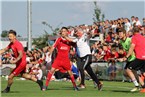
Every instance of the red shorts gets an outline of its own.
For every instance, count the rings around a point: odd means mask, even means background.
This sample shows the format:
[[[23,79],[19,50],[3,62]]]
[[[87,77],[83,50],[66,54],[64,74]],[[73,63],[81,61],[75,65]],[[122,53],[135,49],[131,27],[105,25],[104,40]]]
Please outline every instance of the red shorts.
[[[71,70],[71,66],[69,58],[68,60],[61,59],[57,59],[53,62],[52,67],[56,69],[62,70],[62,69],[67,71],[70,70]]]
[[[17,76],[21,73],[25,73],[26,71],[26,62],[20,62],[16,64],[16,68],[12,71],[12,75],[13,73],[16,77]]]

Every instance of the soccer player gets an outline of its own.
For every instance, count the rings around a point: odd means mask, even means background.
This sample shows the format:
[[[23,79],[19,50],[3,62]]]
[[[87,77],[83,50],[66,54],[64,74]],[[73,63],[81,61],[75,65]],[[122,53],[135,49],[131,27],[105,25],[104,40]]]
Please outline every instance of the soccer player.
[[[102,90],[102,87],[103,85],[99,80],[92,70],[91,66],[90,65],[92,62],[92,57],[90,48],[89,43],[90,36],[88,32],[88,34],[83,32],[83,30],[78,28],[77,33],[76,31],[77,39],[72,39],[66,36],[65,35],[65,39],[69,40],[71,42],[75,42],[77,45],[77,52],[78,58],[77,63],[78,67],[77,65],[79,72],[80,70],[81,78],[81,82],[78,86],[81,88],[85,88],[85,77],[84,70],[86,70],[89,75],[90,75],[93,80],[98,86],[98,90]]]
[[[23,48],[22,44],[16,39],[16,35],[17,35],[15,31],[14,30],[10,30],[8,34],[8,36],[10,43],[7,47],[1,50],[0,51],[0,55],[10,49],[12,50],[15,58],[14,60],[10,60],[11,65],[12,64],[16,64],[16,68],[12,71],[8,77],[8,83],[6,89],[2,91],[2,93],[6,93],[10,92],[10,88],[13,83],[13,79],[14,77],[19,75],[20,74],[25,78],[33,81],[39,84],[41,90],[43,87],[43,82],[41,80],[37,80],[36,78],[31,76],[31,75],[25,73],[26,69],[26,55]]]
[[[76,85],[75,80],[73,74],[71,70],[71,65],[69,57],[69,53],[71,45],[71,42],[67,41],[64,37],[64,36],[68,35],[68,29],[66,27],[62,27],[61,30],[61,34],[60,32],[61,37],[58,38],[55,42],[53,46],[51,47],[50,54],[50,56],[56,47],[57,51],[57,54],[56,58],[53,63],[50,72],[48,72],[48,73],[45,86],[43,89],[45,91],[47,88],[49,84],[50,80],[52,76],[55,72],[56,70],[63,69],[67,71],[69,73],[70,77],[71,80],[75,91],[79,90],[78,89]]]
[[[119,32],[120,43],[125,51],[128,52],[131,44],[131,38],[127,37],[126,34],[127,34],[125,29],[121,28],[120,28],[118,32]],[[131,63],[135,60],[135,56],[134,52],[128,57],[127,62],[124,68],[125,70],[124,74],[125,76],[129,74],[127,74],[127,69],[130,63]],[[135,76],[134,77],[134,73],[132,76],[133,76],[131,79],[135,86],[136,87],[132,89],[131,92],[134,92],[139,90],[139,85]],[[129,71],[132,72],[133,74],[133,71]]]
[[[131,44],[128,54],[126,55],[126,59],[128,59],[133,52],[134,50],[136,58],[132,63],[130,63],[127,69],[127,72],[130,77],[130,78],[134,79],[134,73],[133,75],[132,70],[141,70],[144,76],[145,76],[145,37],[142,36],[139,32],[139,30],[140,32],[139,27],[134,27],[133,30],[133,34],[134,34],[132,38]],[[141,88],[140,92],[145,93],[145,84],[143,80],[141,78],[139,74],[139,81],[142,87],[142,90]]]

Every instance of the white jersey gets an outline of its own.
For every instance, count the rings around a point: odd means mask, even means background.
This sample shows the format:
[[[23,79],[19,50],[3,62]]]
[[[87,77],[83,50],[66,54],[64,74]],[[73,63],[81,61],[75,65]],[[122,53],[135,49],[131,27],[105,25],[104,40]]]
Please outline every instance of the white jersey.
[[[89,39],[87,35],[85,34],[84,33],[82,37],[78,39],[75,39],[72,41],[77,43],[77,53],[79,57],[83,57],[89,54],[91,54],[91,52],[89,44]]]

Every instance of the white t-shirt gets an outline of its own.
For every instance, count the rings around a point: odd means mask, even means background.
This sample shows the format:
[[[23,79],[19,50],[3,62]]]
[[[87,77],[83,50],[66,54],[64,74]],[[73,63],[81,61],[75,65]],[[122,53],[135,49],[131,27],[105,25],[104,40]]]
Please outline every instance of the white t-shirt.
[[[136,26],[141,26],[141,22],[139,20],[137,21],[136,22]]]
[[[37,74],[38,81],[39,79],[40,81],[43,75],[43,73],[41,69],[40,68],[37,72],[40,74]]]
[[[112,28],[117,28],[117,25],[112,25]]]
[[[131,25],[133,26],[135,22],[136,24],[136,22],[137,21],[133,20]]]
[[[130,29],[131,25],[128,21],[126,24],[125,22],[125,29],[127,33]]]
[[[78,38],[73,40],[73,42],[76,42],[77,44],[77,53],[79,57],[83,57],[89,54],[91,54],[91,52],[89,44],[89,39],[87,35],[88,34],[83,34],[83,36],[82,37],[78,39]]]
[[[26,62],[30,63],[30,57],[26,57]]]

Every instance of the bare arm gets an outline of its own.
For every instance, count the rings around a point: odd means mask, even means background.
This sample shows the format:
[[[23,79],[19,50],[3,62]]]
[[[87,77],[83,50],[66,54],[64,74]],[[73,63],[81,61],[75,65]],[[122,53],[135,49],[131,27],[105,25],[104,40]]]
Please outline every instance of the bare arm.
[[[67,37],[69,36],[64,36],[65,39],[71,42],[73,42],[74,39]]]
[[[7,51],[8,49],[9,48],[5,48],[1,50],[0,51],[0,55]]]
[[[22,51],[18,51],[18,55],[19,54],[17,58],[15,60],[11,60],[10,63],[14,64],[18,62],[22,57],[23,55]]]
[[[56,47],[52,46],[49,51],[50,52],[48,56],[52,55],[53,52],[55,48]]]

